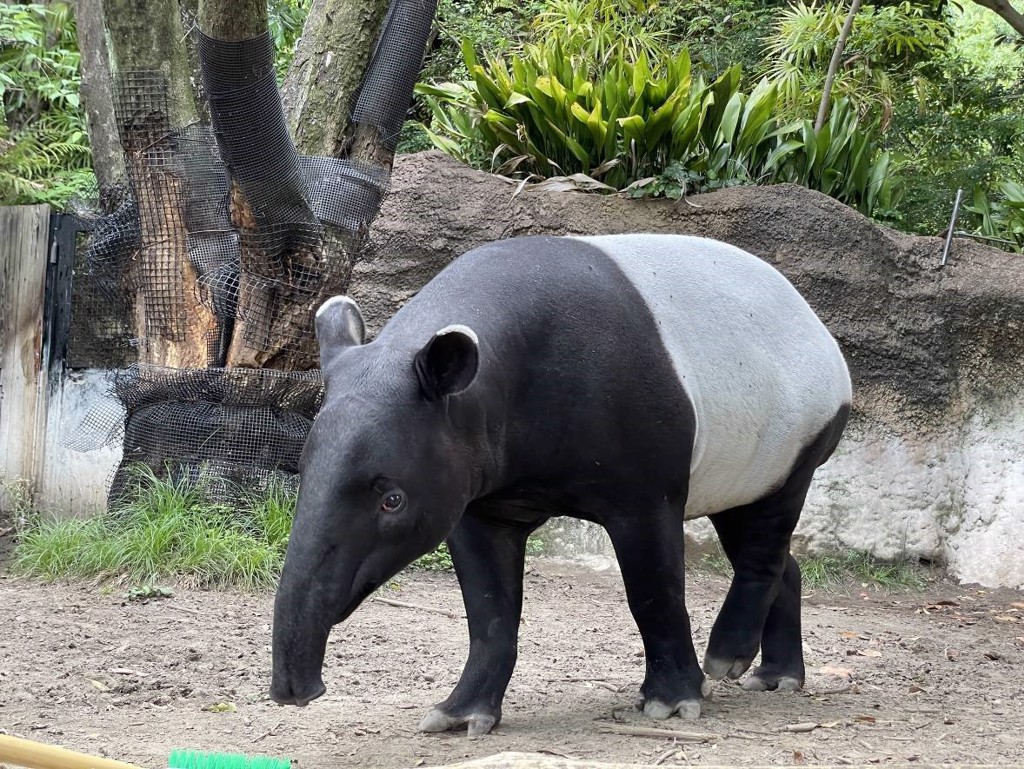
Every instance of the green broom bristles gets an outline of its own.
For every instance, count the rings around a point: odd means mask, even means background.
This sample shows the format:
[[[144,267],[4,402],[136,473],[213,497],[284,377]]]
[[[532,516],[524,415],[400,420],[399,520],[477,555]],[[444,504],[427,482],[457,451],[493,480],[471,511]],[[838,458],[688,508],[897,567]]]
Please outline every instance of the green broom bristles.
[[[171,753],[169,760],[169,769],[290,769],[290,760],[258,756],[254,757],[236,754],[216,753],[204,753],[196,751],[176,750]]]

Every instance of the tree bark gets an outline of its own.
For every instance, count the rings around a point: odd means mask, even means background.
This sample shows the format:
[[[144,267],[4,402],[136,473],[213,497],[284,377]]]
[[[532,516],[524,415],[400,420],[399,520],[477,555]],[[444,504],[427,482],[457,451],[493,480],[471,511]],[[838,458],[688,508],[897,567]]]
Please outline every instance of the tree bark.
[[[259,36],[268,30],[268,14],[266,0],[199,0],[198,12],[200,28],[209,37],[232,42],[244,40]]]
[[[185,224],[186,184],[173,169],[177,148],[173,132],[198,121],[192,86],[192,74],[183,38],[177,0],[155,0],[142,4],[129,0],[104,0],[111,69],[117,85],[114,96],[118,131],[126,157],[128,177],[138,204],[142,247],[127,269],[125,289],[134,294],[133,331],[144,342],[139,348],[139,362],[174,367],[206,367],[209,343],[220,331],[213,311],[201,301],[198,274],[188,258]]]
[[[1018,11],[1006,0],[974,0],[975,3],[993,11],[1002,18],[1020,35],[1024,38],[1024,14]]]
[[[831,58],[824,85],[822,97],[814,127],[816,132],[821,130],[828,115],[831,98],[831,93],[836,74],[855,18],[861,4],[861,0],[852,0],[849,12],[845,20]]]
[[[296,145],[300,153],[305,155],[340,157],[344,154],[352,101],[359,88],[388,6],[387,0],[313,0],[295,56],[282,90],[282,99]]]
[[[112,190],[126,183],[126,174],[123,153],[118,137],[113,101],[113,88],[104,29],[104,16],[102,0],[78,0],[75,7],[76,24],[81,63],[81,93],[86,115],[94,168],[97,177],[102,205],[106,208],[108,196]]]

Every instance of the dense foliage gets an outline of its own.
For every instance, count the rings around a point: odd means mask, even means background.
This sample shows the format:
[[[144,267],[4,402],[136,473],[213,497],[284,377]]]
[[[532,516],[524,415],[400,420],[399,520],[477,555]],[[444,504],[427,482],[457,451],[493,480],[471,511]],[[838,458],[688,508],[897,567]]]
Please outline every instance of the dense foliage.
[[[73,19],[68,3],[55,2],[48,4],[0,4],[0,100],[4,106],[0,118],[0,204],[39,202],[59,203],[94,184],[85,121],[79,98],[79,59]]]
[[[491,56],[479,61],[470,43],[464,43],[464,63],[471,79],[460,83],[421,84],[418,89],[435,118],[428,134],[438,147],[467,162],[492,166],[499,172],[541,177],[564,176],[580,179],[590,188],[628,189],[635,194],[663,194],[671,197],[733,185],[785,181],[811,186],[872,214],[877,203],[889,206],[893,181],[889,157],[845,100],[833,111],[832,120],[817,134],[807,121],[784,122],[776,82],[763,79],[744,91],[739,65],[734,65],[710,83],[693,73],[688,49],[668,50],[662,33],[632,27],[614,0],[554,0],[559,4],[536,19],[537,40],[519,46],[505,57]]]
[[[944,231],[957,188],[965,189],[965,205],[958,227],[1021,249],[1021,184],[1024,179],[1024,55],[1019,37],[993,13],[973,4],[959,6],[940,0],[881,0],[861,8],[839,70],[830,124],[817,136],[807,124],[818,109],[825,72],[849,4],[838,0],[674,0],[523,0],[441,0],[413,119],[406,126],[400,148],[408,152],[435,144],[473,164],[523,178],[573,175],[575,186],[597,189],[630,187],[630,194],[674,196],[728,185],[790,181],[818,189],[904,229],[932,234]],[[0,5],[0,203],[61,202],[92,187],[91,161],[78,91],[78,51],[68,2]],[[270,29],[279,49],[277,72],[284,77],[311,0],[270,0]]]

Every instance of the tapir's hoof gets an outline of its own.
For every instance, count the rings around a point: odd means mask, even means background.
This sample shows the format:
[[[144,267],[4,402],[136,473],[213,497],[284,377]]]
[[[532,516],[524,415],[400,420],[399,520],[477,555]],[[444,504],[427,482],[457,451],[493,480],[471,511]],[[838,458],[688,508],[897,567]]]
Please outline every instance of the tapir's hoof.
[[[466,727],[469,737],[476,737],[488,734],[493,728],[497,721],[496,716],[485,714],[473,714],[462,717],[450,716],[437,708],[433,708],[422,720],[419,726],[420,731],[431,733],[443,732]]]
[[[755,670],[742,684],[743,689],[749,691],[782,691],[786,692],[801,691],[802,683],[798,678],[790,676],[775,676]]]
[[[725,678],[736,680],[747,671],[753,661],[753,657],[747,658],[720,658],[708,655],[704,659],[703,669],[706,675],[713,680],[719,680]]]
[[[697,720],[701,714],[701,704],[702,700],[709,698],[712,690],[711,682],[705,679],[701,684],[701,699],[684,699],[676,701],[674,705],[655,698],[645,698],[642,694],[636,703],[636,708],[643,711],[645,716],[654,720],[665,720],[672,716],[676,715],[685,720]]]
[[[654,720],[665,720],[676,714],[684,720],[698,720],[701,714],[701,701],[683,700],[672,705],[656,700],[649,700],[644,703],[643,711],[645,716]]]

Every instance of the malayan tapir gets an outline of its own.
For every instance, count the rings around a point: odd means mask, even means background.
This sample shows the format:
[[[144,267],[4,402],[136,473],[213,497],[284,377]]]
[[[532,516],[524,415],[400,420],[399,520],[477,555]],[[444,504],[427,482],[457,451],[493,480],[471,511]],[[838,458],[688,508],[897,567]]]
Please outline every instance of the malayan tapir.
[[[833,452],[847,421],[851,397],[850,375],[836,341],[791,283],[768,263],[731,245],[697,237],[645,234],[584,237],[521,237],[480,246],[453,261],[396,314],[372,342],[365,343],[364,320],[354,300],[338,296],[323,303],[315,317],[326,395],[303,450],[298,507],[274,607],[272,699],[302,707],[325,692],[321,674],[329,631],[399,570],[447,540],[464,598],[470,635],[469,657],[454,692],[425,716],[419,728],[435,732],[467,725],[470,735],[484,734],[500,721],[502,701],[516,661],[526,537],[552,516],[571,516],[600,524],[610,536],[646,654],[646,671],[638,705],[651,718],[698,717],[711,679],[741,677],[761,650],[761,662],[744,684],[747,689],[796,689],[803,684],[799,569],[789,545],[814,472]],[[695,653],[684,595],[684,520],[709,515],[735,574],[711,633],[702,668]]]

